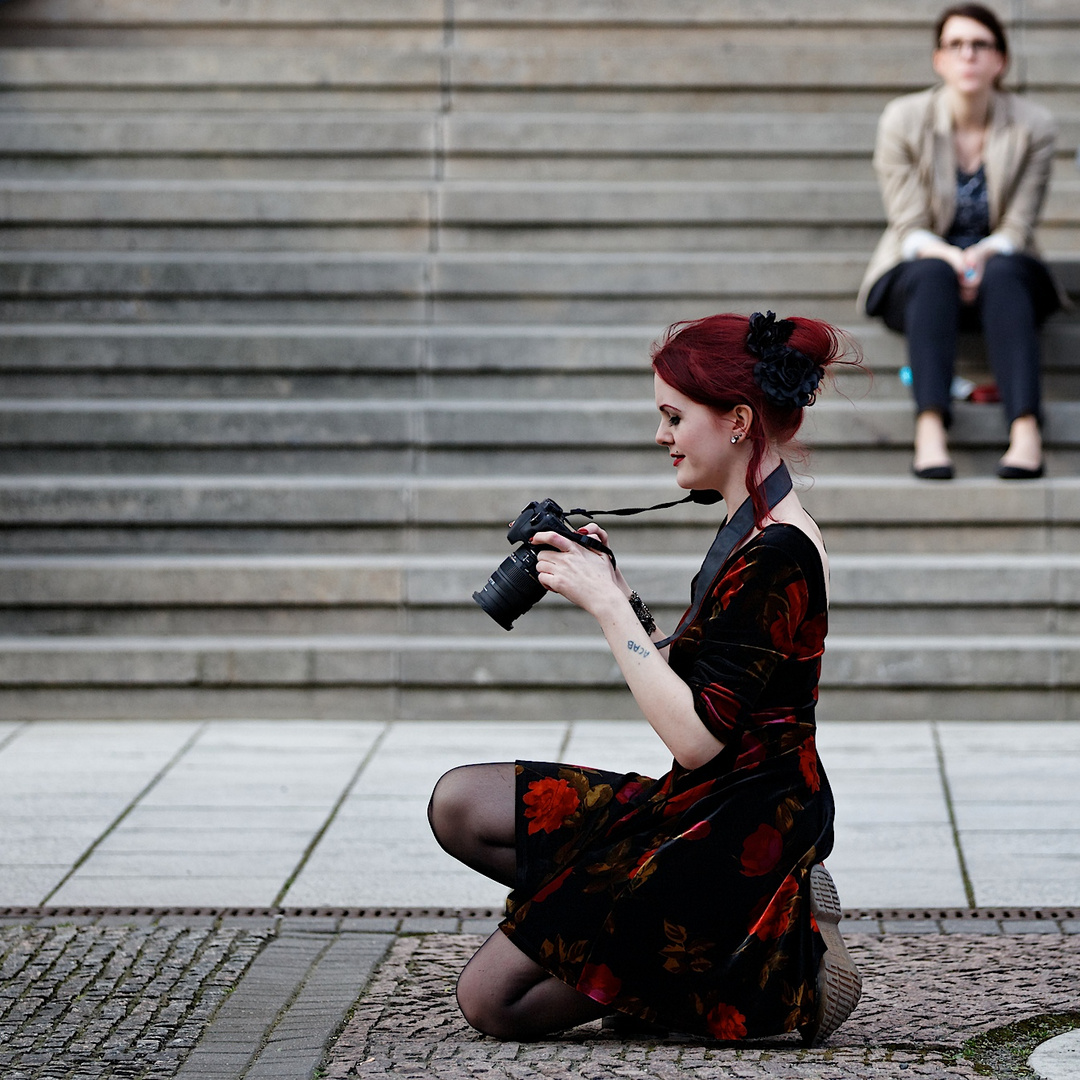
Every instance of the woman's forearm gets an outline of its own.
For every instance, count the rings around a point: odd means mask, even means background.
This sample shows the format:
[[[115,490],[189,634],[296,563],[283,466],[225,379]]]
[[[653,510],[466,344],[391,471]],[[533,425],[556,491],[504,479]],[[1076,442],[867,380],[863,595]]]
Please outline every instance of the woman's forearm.
[[[594,613],[624,678],[641,711],[681,766],[693,769],[712,759],[724,746],[703,724],[695,709],[693,693],[688,684],[669,667],[664,656],[644,629],[625,597],[621,604],[614,596],[604,608]]]

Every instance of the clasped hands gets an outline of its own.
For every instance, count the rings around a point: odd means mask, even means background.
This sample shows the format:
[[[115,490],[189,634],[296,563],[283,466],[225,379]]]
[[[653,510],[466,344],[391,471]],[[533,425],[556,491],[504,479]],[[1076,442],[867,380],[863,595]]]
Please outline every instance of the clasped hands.
[[[973,303],[977,298],[984,274],[986,263],[997,252],[994,248],[979,243],[963,249],[949,244],[942,240],[940,244],[924,250],[921,254],[925,257],[940,258],[951,266],[956,273],[960,288],[960,300],[965,303]]]

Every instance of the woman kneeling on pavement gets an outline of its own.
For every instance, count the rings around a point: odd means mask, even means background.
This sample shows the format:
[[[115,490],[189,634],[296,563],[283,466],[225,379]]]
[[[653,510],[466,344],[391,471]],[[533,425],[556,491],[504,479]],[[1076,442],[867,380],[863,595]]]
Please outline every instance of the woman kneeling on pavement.
[[[474,1028],[501,1039],[534,1039],[597,1018],[628,1031],[641,1024],[730,1041],[797,1031],[812,1045],[825,1039],[854,1009],[862,985],[838,931],[840,901],[822,861],[833,847],[833,797],[815,747],[815,709],[827,621],[828,565],[820,531],[793,491],[784,459],[829,365],[859,357],[839,330],[813,319],[778,320],[771,314],[723,314],[673,326],[653,352],[659,444],[670,456],[680,488],[721,493],[730,512],[692,586],[691,606],[670,638],[657,629],[651,614],[608,556],[552,532],[537,533],[539,582],[594,616],[639,707],[675,760],[660,779],[557,763],[525,761],[462,766],[442,776],[433,793],[428,815],[440,845],[461,861],[511,889],[505,920],[463,969],[457,991],[461,1011]],[[592,523],[581,530],[607,544],[607,533]]]

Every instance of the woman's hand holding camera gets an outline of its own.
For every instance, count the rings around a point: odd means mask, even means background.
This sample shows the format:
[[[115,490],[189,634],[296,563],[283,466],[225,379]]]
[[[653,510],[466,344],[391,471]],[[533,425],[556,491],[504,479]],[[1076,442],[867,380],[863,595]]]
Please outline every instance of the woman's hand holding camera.
[[[538,551],[536,565],[538,580],[548,590],[559,594],[593,615],[597,615],[605,600],[617,594],[627,598],[631,591],[622,574],[603,553],[595,551],[553,532],[540,532],[531,538],[530,543],[556,549]],[[577,531],[584,535],[593,536],[607,547],[608,539],[606,532],[594,523],[590,523]]]

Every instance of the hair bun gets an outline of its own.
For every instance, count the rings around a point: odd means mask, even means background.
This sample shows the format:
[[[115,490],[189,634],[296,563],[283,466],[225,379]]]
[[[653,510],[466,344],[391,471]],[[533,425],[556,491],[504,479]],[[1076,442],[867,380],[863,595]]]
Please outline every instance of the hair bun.
[[[753,370],[754,379],[768,400],[779,407],[800,408],[813,404],[817,389],[824,375],[824,368],[788,343],[796,324],[790,320],[777,320],[773,311],[763,314],[757,311],[750,316],[746,342],[746,352],[758,359]]]

